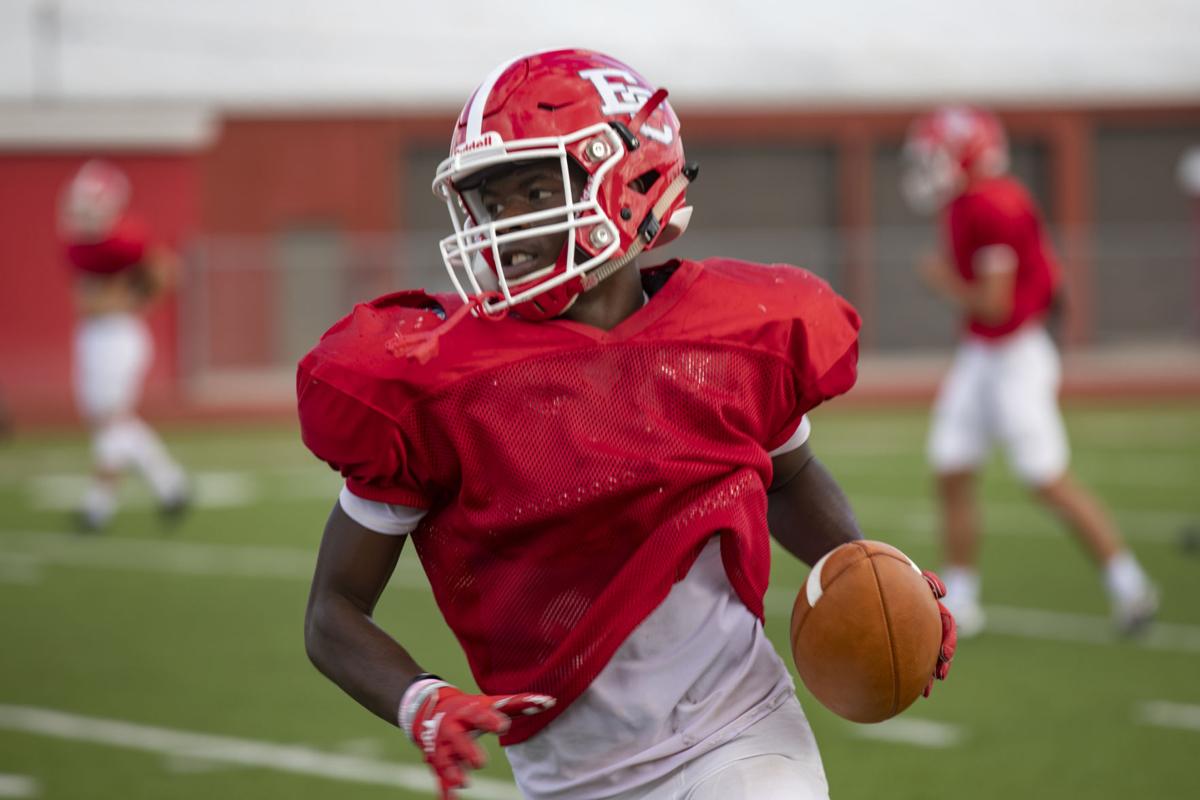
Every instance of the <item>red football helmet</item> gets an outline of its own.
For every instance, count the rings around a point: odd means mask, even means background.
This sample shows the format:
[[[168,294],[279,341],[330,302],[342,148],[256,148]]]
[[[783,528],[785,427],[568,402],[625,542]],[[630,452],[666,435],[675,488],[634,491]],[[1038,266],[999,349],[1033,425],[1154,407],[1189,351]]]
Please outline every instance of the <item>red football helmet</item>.
[[[904,148],[905,170],[901,187],[911,206],[920,211],[930,211],[939,208],[963,190],[970,179],[1001,174],[1008,169],[1008,153],[1006,137],[1002,125],[994,115],[981,109],[960,105],[941,107],[914,122],[910,127]]]
[[[65,239],[84,242],[101,240],[109,233],[125,211],[130,197],[130,183],[124,172],[112,163],[98,159],[91,159],[83,164],[68,184],[61,198],[59,212],[60,230]]]
[[[498,66],[472,94],[455,125],[449,157],[438,166],[432,190],[447,203],[455,233],[440,241],[441,254],[455,286],[465,300],[483,295],[483,310],[490,313],[512,308],[528,319],[547,319],[566,312],[577,296],[633,259],[638,253],[677,237],[686,225],[691,209],[685,206],[685,189],[696,170],[685,167],[679,120],[665,99],[666,95],[624,63],[593,51],[566,49],[521,56]],[[472,192],[471,177],[503,165],[555,159],[562,173],[563,205],[493,220]],[[507,281],[500,245],[566,231],[566,243],[554,264]],[[587,177],[577,197],[572,191],[571,172]]]

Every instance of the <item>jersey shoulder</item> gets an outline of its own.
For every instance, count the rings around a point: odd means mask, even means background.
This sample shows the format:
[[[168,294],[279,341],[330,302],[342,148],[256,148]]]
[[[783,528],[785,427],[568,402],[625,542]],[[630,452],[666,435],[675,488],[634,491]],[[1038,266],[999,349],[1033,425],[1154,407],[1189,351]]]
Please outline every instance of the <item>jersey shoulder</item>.
[[[309,369],[335,367],[381,378],[396,378],[412,368],[407,357],[428,337],[435,337],[451,311],[461,303],[455,295],[434,295],[421,290],[409,290],[386,295],[366,303],[361,303],[324,333],[318,343],[300,363]]]
[[[333,404],[340,408],[339,416],[375,411],[385,417],[395,418],[420,393],[425,371],[417,360],[406,357],[409,348],[425,340],[426,332],[434,336],[445,319],[448,297],[431,295],[419,290],[393,293],[355,306],[351,312],[326,331],[313,349],[299,361],[297,373],[297,392],[303,424],[306,418],[305,409]]]
[[[63,242],[68,262],[79,271],[99,275],[109,275],[121,272],[142,262],[149,244],[150,236],[149,227],[137,216],[128,213],[118,221],[104,238],[97,241],[78,241],[69,239]]]
[[[1024,186],[1011,177],[1004,176],[983,182],[961,195],[951,204],[950,211],[952,223],[987,233],[997,234],[1026,223],[1037,218],[1038,211],[1032,198]]]
[[[834,291],[828,283],[810,271],[788,264],[764,264],[721,258],[698,262],[701,270],[696,296],[707,312],[697,315],[708,328],[708,336],[772,352],[790,363],[805,384],[824,381],[820,394],[827,397],[847,391],[854,382],[861,320],[852,305]],[[826,381],[824,376],[832,372],[838,380]]]
[[[840,317],[853,315],[857,329],[857,316],[850,305],[832,289],[826,281],[810,271],[790,264],[780,263],[765,264],[724,258],[713,258],[698,263],[702,271],[700,296],[708,303],[753,325],[773,321],[819,320],[829,315]]]
[[[406,428],[407,412],[426,386],[422,378],[428,371],[418,360],[406,357],[410,348],[426,340],[425,331],[437,332],[457,296],[431,295],[419,290],[391,294],[360,305],[329,329],[298,365],[296,388],[301,437],[310,451],[342,473],[354,494],[369,499],[426,508],[429,496],[407,442],[413,431]]]

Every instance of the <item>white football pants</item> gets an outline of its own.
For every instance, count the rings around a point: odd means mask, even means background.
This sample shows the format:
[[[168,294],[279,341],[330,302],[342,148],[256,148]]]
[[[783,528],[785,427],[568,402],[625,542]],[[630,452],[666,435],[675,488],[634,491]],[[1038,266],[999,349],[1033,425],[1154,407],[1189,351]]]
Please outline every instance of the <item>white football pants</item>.
[[[1030,324],[1004,338],[992,341],[970,336],[959,347],[952,366],[942,384],[935,404],[927,452],[932,468],[941,474],[980,467],[987,458],[994,440],[1001,441],[1015,475],[1031,486],[1041,486],[1056,480],[1068,469],[1069,449],[1057,398],[1060,379],[1060,360],[1055,346],[1042,325]]]
[[[828,800],[829,792],[826,776],[813,733],[797,699],[792,696],[778,708],[729,741],[685,764],[648,787],[615,796],[612,800]]]
[[[133,413],[139,401],[143,382],[153,354],[153,345],[146,324],[137,314],[115,313],[85,319],[77,326],[74,349],[74,382],[77,402],[82,415],[94,425],[106,419]]]
[[[78,327],[75,344],[75,387],[80,410],[93,427],[92,449],[96,467],[110,473],[120,473],[133,466],[143,475],[161,502],[174,499],[186,489],[184,472],[169,455],[159,438],[135,413],[153,350],[152,341],[144,321],[134,314],[109,314],[84,320]],[[112,501],[105,499],[100,505],[113,505]]]

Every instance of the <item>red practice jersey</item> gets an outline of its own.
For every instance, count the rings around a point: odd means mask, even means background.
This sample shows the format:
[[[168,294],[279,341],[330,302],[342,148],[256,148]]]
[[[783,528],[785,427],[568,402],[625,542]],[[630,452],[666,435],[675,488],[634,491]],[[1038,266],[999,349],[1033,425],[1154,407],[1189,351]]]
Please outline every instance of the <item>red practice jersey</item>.
[[[986,180],[973,186],[950,203],[944,213],[945,230],[949,240],[948,245],[959,274],[968,282],[975,281],[974,259],[979,250],[992,245],[1006,245],[1012,248],[1018,260],[1011,317],[999,324],[988,324],[972,317],[966,319],[966,328],[971,334],[987,338],[999,338],[1012,332],[1028,321],[1043,316],[1050,308],[1059,284],[1059,268],[1036,206],[1024,188],[1012,178],[1006,176]]]
[[[108,275],[118,273],[137,265],[143,260],[148,243],[149,233],[147,226],[135,216],[127,214],[122,216],[105,238],[94,242],[65,242],[68,260],[76,269],[86,273]]]
[[[330,330],[298,366],[298,398],[303,440],[313,452],[343,474],[352,493],[368,499],[430,509],[411,537],[442,613],[467,654],[477,684],[484,693],[543,692],[560,700],[549,713],[515,719],[501,744],[515,744],[539,731],[586,689],[623,641],[688,571],[707,539],[719,534],[727,578],[747,607],[761,618],[770,558],[765,491],[773,476],[769,451],[787,441],[805,412],[850,388],[856,377],[858,316],[826,283],[802,269],[717,259],[669,263],[644,276],[652,295],[647,305],[608,332],[562,319],[534,323],[511,316],[499,321],[467,316],[444,330],[434,355],[423,363],[399,344],[413,331],[435,329],[463,303],[456,295],[394,294],[358,307]]]

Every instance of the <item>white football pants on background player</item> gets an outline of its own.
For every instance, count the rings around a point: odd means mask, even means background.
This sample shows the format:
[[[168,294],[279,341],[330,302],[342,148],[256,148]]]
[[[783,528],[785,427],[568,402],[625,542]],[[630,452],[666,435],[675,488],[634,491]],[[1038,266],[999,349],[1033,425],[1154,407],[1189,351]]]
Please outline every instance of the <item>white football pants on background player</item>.
[[[159,438],[135,413],[153,350],[152,341],[144,321],[134,314],[116,313],[87,318],[78,326],[75,343],[74,375],[77,400],[81,412],[93,429],[93,456],[98,469],[110,473],[119,473],[131,467],[136,467],[150,485],[160,503],[177,501],[186,490],[186,479],[182,469],[167,453]],[[96,481],[84,498],[84,512],[90,524],[98,526],[105,522],[117,508],[113,488],[109,483]]]
[[[74,378],[77,401],[82,415],[95,425],[107,419],[134,412],[139,399],[143,382],[153,354],[153,344],[145,322],[137,315],[126,313],[114,313],[87,318],[80,323],[76,331],[74,361]]]
[[[952,366],[942,384],[934,408],[932,426],[928,443],[928,457],[934,471],[941,474],[976,468],[985,463],[994,441],[1001,441],[1013,471],[1024,482],[1037,488],[1061,477],[1068,467],[1069,451],[1057,397],[1061,373],[1058,352],[1046,331],[1040,324],[1030,324],[1002,339],[992,341],[970,336],[959,347]]]

